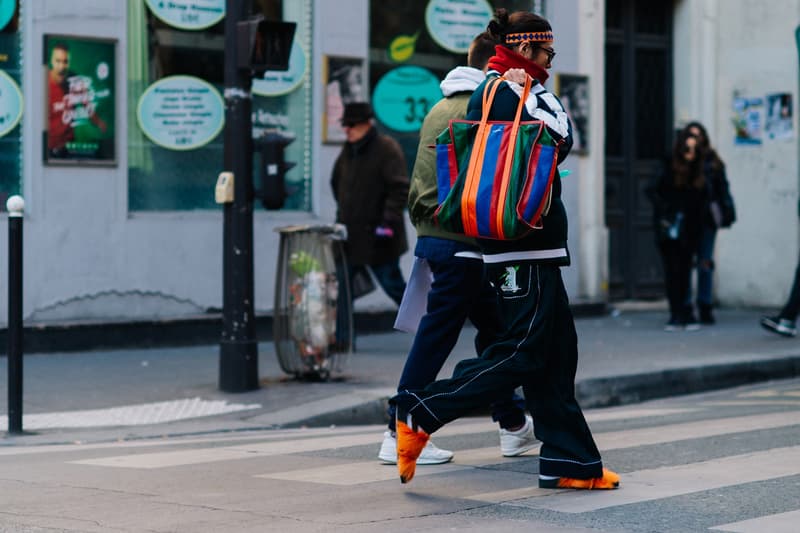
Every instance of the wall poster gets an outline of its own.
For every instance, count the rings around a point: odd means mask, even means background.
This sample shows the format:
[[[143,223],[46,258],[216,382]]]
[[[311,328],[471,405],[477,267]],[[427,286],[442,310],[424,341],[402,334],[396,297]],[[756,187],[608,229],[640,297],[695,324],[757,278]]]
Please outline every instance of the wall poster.
[[[589,76],[558,73],[556,77],[556,93],[568,114],[573,127],[573,144],[572,153],[581,154],[589,154],[589,123],[590,115]]]
[[[766,99],[767,104],[766,109],[765,134],[768,139],[775,140],[789,140],[793,138],[793,124],[792,95],[788,93],[767,94]]]
[[[734,128],[734,142],[738,145],[755,145],[762,144],[761,120],[761,116],[763,108],[763,99],[759,97],[747,98],[735,96],[733,103],[733,116],[732,120]]]
[[[43,61],[46,92],[46,109],[43,140],[44,162],[49,164],[116,165],[115,111],[116,107],[115,79],[116,75],[116,40],[56,35],[44,35]]]
[[[340,122],[346,104],[354,102],[367,102],[365,79],[366,69],[364,60],[360,58],[327,56],[323,59],[323,82],[326,89],[325,96],[325,106],[323,116],[323,142],[330,143],[338,143],[345,142],[346,136]]]

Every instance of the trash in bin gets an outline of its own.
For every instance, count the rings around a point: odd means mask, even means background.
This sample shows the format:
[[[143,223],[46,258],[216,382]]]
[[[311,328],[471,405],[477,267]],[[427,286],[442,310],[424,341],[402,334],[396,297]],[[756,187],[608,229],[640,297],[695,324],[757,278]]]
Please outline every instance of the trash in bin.
[[[352,314],[348,287],[345,273],[347,269],[342,244],[346,232],[343,226],[336,224],[292,226],[277,228],[281,235],[277,271],[275,296],[274,337],[277,353],[282,370],[299,378],[309,379],[329,379],[331,372],[340,372],[351,351],[352,337]]]

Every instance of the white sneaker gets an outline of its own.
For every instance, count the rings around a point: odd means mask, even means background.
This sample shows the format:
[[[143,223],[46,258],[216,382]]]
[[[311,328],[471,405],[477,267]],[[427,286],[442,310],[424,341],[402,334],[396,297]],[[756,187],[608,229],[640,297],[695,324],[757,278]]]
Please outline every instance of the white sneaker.
[[[416,462],[419,465],[429,465],[442,464],[451,461],[454,455],[452,451],[444,450],[437,447],[429,440]],[[397,449],[396,436],[388,430],[384,432],[384,438],[378,456],[380,460],[387,464],[396,464],[397,460]]]
[[[500,444],[502,455],[506,457],[512,457],[520,455],[536,447],[538,443],[534,435],[533,426],[533,421],[531,416],[525,415],[525,423],[523,427],[516,431],[505,430],[501,428],[499,431],[500,437]]]

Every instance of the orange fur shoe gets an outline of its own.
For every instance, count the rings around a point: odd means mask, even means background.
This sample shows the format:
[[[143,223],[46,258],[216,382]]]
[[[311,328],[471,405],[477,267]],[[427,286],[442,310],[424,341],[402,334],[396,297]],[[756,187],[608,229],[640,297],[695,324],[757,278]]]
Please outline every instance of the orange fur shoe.
[[[587,490],[609,490],[619,488],[620,476],[614,472],[603,467],[603,476],[599,478],[581,479],[563,477],[548,479],[539,478],[539,488],[557,488]]]
[[[400,477],[402,483],[407,483],[411,481],[415,474],[416,462],[422,451],[431,436],[421,429],[417,430],[413,429],[413,423],[409,414],[408,420],[409,424],[398,419],[396,423],[397,447],[397,464]]]

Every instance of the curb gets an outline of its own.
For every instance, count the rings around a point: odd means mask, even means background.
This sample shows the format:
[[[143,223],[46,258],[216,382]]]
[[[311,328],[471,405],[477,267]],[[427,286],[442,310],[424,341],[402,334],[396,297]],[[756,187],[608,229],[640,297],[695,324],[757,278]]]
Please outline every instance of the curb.
[[[615,377],[597,378],[581,381],[576,384],[576,396],[582,407],[587,408],[618,406],[660,398],[705,392],[778,379],[788,379],[800,376],[800,356],[789,356],[773,359],[672,369],[654,372]]]
[[[800,377],[800,355],[767,360],[737,363],[727,363],[697,367],[689,367],[615,377],[593,378],[576,382],[576,396],[583,409],[628,405],[656,399],[699,393],[774,380]],[[389,396],[382,396],[353,405],[285,423],[282,427],[291,428],[304,426],[317,427],[340,425],[361,425],[384,424],[388,422],[386,412]]]

